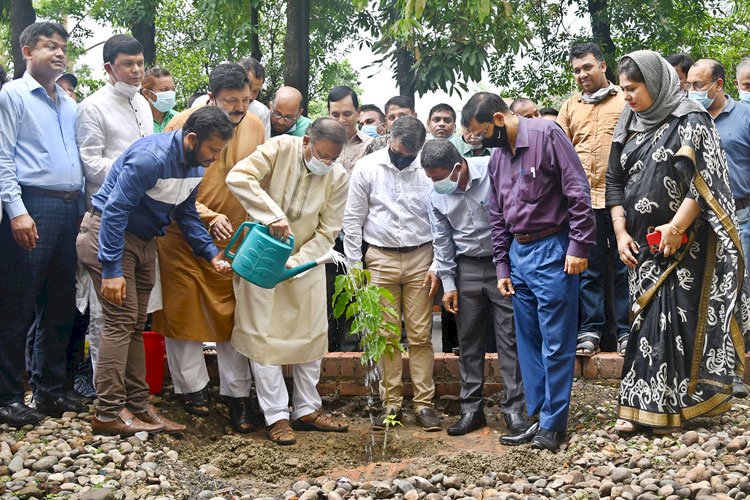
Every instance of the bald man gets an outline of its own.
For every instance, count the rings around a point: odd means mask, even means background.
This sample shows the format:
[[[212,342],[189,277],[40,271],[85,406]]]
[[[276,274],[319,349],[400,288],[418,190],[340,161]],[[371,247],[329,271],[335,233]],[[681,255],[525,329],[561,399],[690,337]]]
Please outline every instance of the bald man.
[[[511,103],[509,107],[511,111],[526,118],[540,118],[541,116],[539,111],[535,103],[529,98],[522,97],[516,99]]]
[[[311,122],[309,118],[302,116],[302,95],[298,89],[288,86],[282,86],[273,95],[270,107],[271,135],[273,137],[286,134],[298,137],[304,137],[307,129]]]

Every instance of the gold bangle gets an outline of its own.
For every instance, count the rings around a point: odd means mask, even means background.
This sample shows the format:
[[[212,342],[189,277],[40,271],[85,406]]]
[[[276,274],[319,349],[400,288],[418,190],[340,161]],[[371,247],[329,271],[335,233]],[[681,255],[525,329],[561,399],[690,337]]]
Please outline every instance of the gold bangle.
[[[612,219],[612,221],[613,223],[618,220],[627,218],[624,216],[626,215],[620,215],[622,216],[618,216]]]
[[[671,234],[676,236],[678,235],[682,235],[686,232],[685,231],[684,229],[680,229],[673,221],[670,221],[669,225],[670,231]]]

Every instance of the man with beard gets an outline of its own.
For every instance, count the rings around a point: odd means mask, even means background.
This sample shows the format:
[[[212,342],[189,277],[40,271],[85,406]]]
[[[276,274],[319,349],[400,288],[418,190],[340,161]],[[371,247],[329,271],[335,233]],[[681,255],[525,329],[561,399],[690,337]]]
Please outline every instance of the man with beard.
[[[105,325],[101,340],[99,361],[95,379],[97,389],[96,414],[92,421],[92,431],[96,434],[133,434],[137,432],[181,432],[186,428],[161,416],[149,402],[145,373],[145,355],[142,334],[150,295],[155,282],[156,248],[155,236],[163,236],[171,218],[176,220],[195,254],[208,260],[217,273],[231,272],[231,267],[223,258],[223,254],[213,242],[196,209],[196,196],[205,168],[209,168],[223,152],[233,133],[233,127],[224,112],[213,106],[207,106],[195,111],[186,121],[181,131],[151,135],[136,142],[115,161],[102,187],[92,198],[92,207],[84,217],[76,244],[79,258],[89,271],[104,311]]]
[[[163,308],[152,316],[154,329],[166,337],[166,351],[175,392],[184,396],[185,411],[199,415],[207,415],[209,411],[205,390],[210,380],[203,354],[203,342],[215,342],[220,379],[220,393],[230,410],[230,418],[235,431],[243,433],[252,430],[250,419],[250,388],[252,379],[248,359],[236,352],[230,343],[234,321],[235,301],[231,276],[217,275],[208,263],[194,258],[192,249],[175,222],[167,228],[165,236],[157,240],[162,286]],[[264,140],[264,128],[258,117],[247,110],[251,95],[250,83],[244,69],[236,64],[220,64],[209,75],[209,106],[216,106],[227,114],[234,127],[234,132],[228,146],[207,171],[198,189],[197,202],[198,211],[218,247],[225,248],[234,231],[246,218],[245,210],[226,185],[226,176],[237,162],[253,153]],[[176,116],[165,131],[179,130],[195,110],[189,109]]]

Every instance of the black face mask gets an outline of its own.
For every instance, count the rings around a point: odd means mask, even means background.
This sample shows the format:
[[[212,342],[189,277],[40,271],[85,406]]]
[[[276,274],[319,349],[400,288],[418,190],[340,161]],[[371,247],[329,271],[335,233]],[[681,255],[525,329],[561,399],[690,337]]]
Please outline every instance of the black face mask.
[[[496,132],[493,137],[487,138],[482,140],[482,146],[485,148],[508,147],[509,143],[506,127],[500,127],[493,124],[494,128]]]
[[[406,156],[394,151],[389,148],[388,151],[391,163],[395,166],[400,170],[402,170],[409,166],[412,162],[416,159],[417,155],[410,156]]]

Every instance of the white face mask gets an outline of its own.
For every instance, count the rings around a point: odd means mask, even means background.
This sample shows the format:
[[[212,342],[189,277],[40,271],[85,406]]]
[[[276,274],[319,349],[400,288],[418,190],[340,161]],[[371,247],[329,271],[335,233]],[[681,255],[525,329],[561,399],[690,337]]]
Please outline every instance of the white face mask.
[[[305,158],[305,164],[308,169],[312,174],[320,176],[327,174],[333,167],[334,163],[328,165],[321,160],[315,156],[314,149],[311,142],[310,145],[311,158],[309,161]]]
[[[447,195],[455,192],[458,187],[458,180],[454,181],[451,178],[456,169],[460,167],[461,163],[457,163],[446,178],[437,181],[433,181],[433,187],[435,191],[439,194]]]
[[[116,76],[111,64],[107,63],[109,66],[112,73],[111,74],[116,81],[113,86],[116,92],[131,100],[138,93],[141,87],[140,86],[135,86],[119,81]]]

